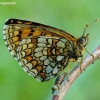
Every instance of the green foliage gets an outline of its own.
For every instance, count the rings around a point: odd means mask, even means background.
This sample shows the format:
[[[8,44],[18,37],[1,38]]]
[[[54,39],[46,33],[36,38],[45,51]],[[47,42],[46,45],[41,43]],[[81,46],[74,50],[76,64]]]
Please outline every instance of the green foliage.
[[[33,21],[45,24],[59,28],[71,33],[72,34],[76,37],[80,37],[81,36],[87,22],[90,24],[97,18],[100,19],[100,1],[98,0],[72,0],[74,1],[68,0],[28,0],[24,1],[18,0],[12,1],[14,0],[9,0],[9,2],[15,2],[15,4],[4,4],[6,5],[1,4],[1,0],[0,3],[0,53],[0,100],[50,100],[51,98],[51,87],[53,86],[54,80],[54,79],[44,83],[39,82],[35,79],[32,77],[27,75],[18,64],[10,54],[5,45],[4,42],[2,33],[5,20],[9,18],[13,18],[24,19]],[[100,98],[100,77],[99,79],[100,74],[100,70],[99,65],[100,67],[100,61],[96,62],[85,70],[79,78],[77,79],[69,90],[68,93],[64,99],[64,100],[68,99],[69,100],[99,100]],[[94,25],[87,31],[91,34],[89,34],[89,42],[87,48],[91,53],[95,47],[100,43],[100,22],[98,22],[98,23]],[[85,55],[87,55],[86,52]]]

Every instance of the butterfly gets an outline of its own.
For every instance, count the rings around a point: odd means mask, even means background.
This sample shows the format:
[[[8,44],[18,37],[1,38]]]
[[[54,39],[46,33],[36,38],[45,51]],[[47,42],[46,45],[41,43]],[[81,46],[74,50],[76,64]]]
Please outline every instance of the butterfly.
[[[4,39],[6,46],[13,56],[19,63],[26,72],[42,82],[49,80],[57,76],[58,75],[68,66],[69,62],[74,62],[78,61],[78,59],[83,57],[84,49],[88,42],[88,35],[90,34],[85,35],[85,29],[82,36],[80,38],[76,38],[72,35],[67,32],[64,31],[53,27],[38,23],[30,21],[17,19],[8,19],[5,23],[3,31]]]

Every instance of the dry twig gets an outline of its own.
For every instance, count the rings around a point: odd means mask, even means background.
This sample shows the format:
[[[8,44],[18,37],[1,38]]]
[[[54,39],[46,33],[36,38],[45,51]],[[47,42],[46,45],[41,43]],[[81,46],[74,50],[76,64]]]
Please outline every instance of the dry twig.
[[[58,83],[54,85],[53,88],[53,95],[52,100],[63,100],[64,95],[65,95],[72,84],[81,73],[81,71],[84,71],[88,66],[94,62],[99,58],[100,58],[100,44],[93,53],[90,53],[94,56],[94,60],[93,57],[90,55],[88,55],[82,62],[81,66],[81,70],[80,71],[80,66],[78,65],[73,69],[68,77],[64,79],[64,81],[62,78],[62,83],[60,78],[60,82],[56,82]],[[68,79],[67,78],[69,78],[70,81],[68,83]]]

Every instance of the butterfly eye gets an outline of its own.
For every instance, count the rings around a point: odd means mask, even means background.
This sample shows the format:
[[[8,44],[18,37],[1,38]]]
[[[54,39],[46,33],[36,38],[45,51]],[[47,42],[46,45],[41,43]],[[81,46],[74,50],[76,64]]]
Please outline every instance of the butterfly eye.
[[[87,43],[87,41],[85,37],[81,37],[79,40],[80,43],[83,44],[84,47]]]

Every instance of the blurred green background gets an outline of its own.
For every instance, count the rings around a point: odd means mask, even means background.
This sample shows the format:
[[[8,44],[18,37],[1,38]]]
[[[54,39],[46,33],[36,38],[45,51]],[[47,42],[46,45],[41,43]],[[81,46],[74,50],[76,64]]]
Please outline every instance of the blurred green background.
[[[59,28],[68,32],[69,32],[76,37],[80,37],[81,36],[87,22],[91,25],[97,17],[100,21],[100,0],[21,0],[4,0],[0,1],[0,51],[0,100],[51,100],[51,95],[52,97],[51,91],[51,87],[52,87],[54,83],[54,79],[51,80],[47,82],[41,83],[43,82],[39,82],[31,76],[24,72],[20,66],[15,60],[9,52],[6,47],[4,43],[3,36],[3,28],[5,20],[9,18],[15,18],[29,20],[45,24]],[[100,60],[98,60],[88,67],[78,78],[73,84],[66,95],[64,99],[65,100],[100,100]],[[98,20],[98,23],[94,25],[88,30],[89,36],[89,42],[87,46],[87,50],[91,52],[100,44],[100,23]],[[8,2],[8,1],[16,4],[12,4],[8,5],[3,5],[2,2]],[[74,66],[78,63],[71,63],[70,66]],[[85,51],[85,56],[88,55]]]

